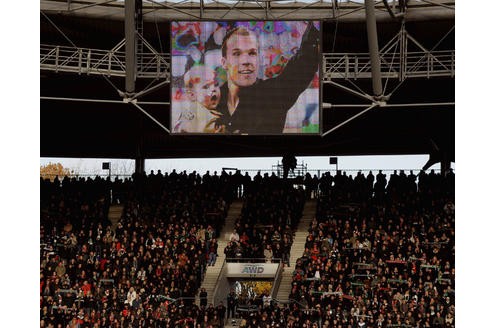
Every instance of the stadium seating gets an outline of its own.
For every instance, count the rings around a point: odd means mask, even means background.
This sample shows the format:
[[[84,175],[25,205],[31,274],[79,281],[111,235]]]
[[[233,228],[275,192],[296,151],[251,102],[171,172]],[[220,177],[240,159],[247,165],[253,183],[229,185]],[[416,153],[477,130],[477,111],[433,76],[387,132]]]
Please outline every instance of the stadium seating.
[[[82,326],[94,327],[98,322],[103,327],[118,324],[147,327],[162,326],[175,327],[178,321],[187,319],[190,310],[195,319],[200,311],[194,304],[194,298],[205,270],[208,257],[209,245],[221,229],[229,205],[224,199],[229,183],[226,175],[200,178],[195,172],[190,174],[173,172],[169,175],[135,176],[131,179],[117,182],[119,194],[125,197],[123,216],[113,231],[105,217],[110,204],[109,195],[113,184],[101,179],[80,179],[57,182],[41,181],[42,199],[41,267],[40,274],[41,306],[41,319],[43,323],[61,324],[65,327],[74,320]],[[212,311],[209,321],[216,315]]]
[[[235,225],[235,231],[230,237],[230,241],[225,250],[226,257],[234,261],[259,261],[263,259],[270,261],[276,259],[288,261],[294,231],[300,219],[305,199],[304,190],[284,181],[274,175],[270,176],[266,174],[262,177],[258,173],[248,185],[244,194],[244,202],[241,215]]]
[[[443,177],[433,173],[426,175],[420,174],[420,187],[419,191],[405,179],[401,179],[394,173],[389,181],[385,196],[383,186],[374,186],[379,191],[371,198],[371,184],[358,183],[358,179],[345,179],[340,185],[337,181],[320,196],[317,216],[310,227],[303,256],[299,259],[294,270],[291,297],[295,307],[307,308],[312,321],[327,327],[402,327],[454,327],[454,231],[453,208],[453,176]]]
[[[201,307],[193,302],[214,248],[213,240],[219,235],[231,201],[241,195],[245,203],[233,234],[234,252],[229,254],[236,262],[254,258],[287,258],[286,250],[291,241],[306,199],[317,196],[317,213],[310,226],[302,256],[288,268],[293,274],[289,304],[270,302],[254,302],[249,310],[239,314],[237,325],[250,327],[455,327],[454,173],[444,177],[433,172],[407,175],[403,172],[393,173],[387,183],[384,176],[359,173],[354,177],[341,173],[333,176],[326,172],[303,190],[274,176],[255,176],[252,180],[238,174],[173,173],[137,175],[124,180],[69,178],[53,181],[41,180],[40,285],[40,326],[119,327],[223,327],[226,308],[217,303]],[[117,203],[123,207],[121,220],[112,228],[108,219],[109,208]],[[296,185],[310,181],[301,177]]]

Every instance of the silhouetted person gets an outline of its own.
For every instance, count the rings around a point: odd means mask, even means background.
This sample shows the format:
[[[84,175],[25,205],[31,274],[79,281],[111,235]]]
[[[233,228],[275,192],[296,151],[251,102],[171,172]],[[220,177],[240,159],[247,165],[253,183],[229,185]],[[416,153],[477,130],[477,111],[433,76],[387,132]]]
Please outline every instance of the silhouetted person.
[[[218,306],[216,307],[220,321],[221,325],[222,328],[224,326],[226,310],[226,308],[223,304],[223,302],[220,302]]]
[[[227,318],[233,317],[235,316],[235,312],[238,300],[233,289],[231,289],[231,290],[227,297]]]
[[[295,156],[291,154],[285,154],[282,159],[283,173],[283,177],[285,180],[288,176],[289,171],[291,171],[293,172],[297,165],[297,160]]]
[[[207,305],[207,293],[205,289],[203,288],[202,288],[199,294],[200,302],[200,306],[202,307],[206,307]]]

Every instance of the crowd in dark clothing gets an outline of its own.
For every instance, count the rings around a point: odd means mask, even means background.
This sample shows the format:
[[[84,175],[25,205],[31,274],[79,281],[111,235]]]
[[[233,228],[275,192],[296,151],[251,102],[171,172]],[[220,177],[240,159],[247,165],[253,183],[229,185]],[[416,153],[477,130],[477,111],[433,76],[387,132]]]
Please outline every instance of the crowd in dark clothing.
[[[383,176],[359,175],[353,179],[342,174],[333,177],[328,174],[321,180],[317,216],[312,222],[306,242],[304,255],[298,260],[293,275],[292,291],[290,297],[300,307],[311,312],[311,322],[320,327],[455,327],[454,304],[455,259],[454,234],[454,174],[451,172],[445,176],[432,172],[419,174],[417,186],[415,176],[393,172],[387,184]],[[288,327],[302,327],[288,322]]]
[[[174,171],[170,174],[134,175],[131,179],[111,181],[100,178],[92,179],[77,178],[41,182],[40,289],[40,316],[41,326],[68,327],[192,327],[221,326],[214,323],[219,321],[223,309],[201,308],[193,303],[207,265],[209,245],[213,242],[224,223],[229,204],[225,199],[232,199],[234,195],[231,179],[226,173],[219,175],[178,174]],[[110,203],[110,189],[115,201],[124,205],[123,214],[116,227],[112,228],[108,219],[108,210]]]
[[[244,202],[241,215],[236,221],[234,231],[230,237],[230,241],[225,249],[226,257],[237,260],[244,259],[252,259],[253,261],[279,259],[289,264],[290,250],[295,230],[301,217],[305,201],[305,193],[301,187],[272,175],[265,174],[263,178],[259,172],[251,183],[247,183],[244,193]]]
[[[49,179],[40,179],[40,208],[41,206],[40,220],[42,231],[41,242],[44,243],[44,238],[50,238],[50,235],[56,235],[60,233],[67,224],[72,225],[76,230],[80,230],[82,226],[96,225],[99,223],[106,227],[109,223],[107,220],[110,203],[108,196],[112,184],[109,180],[98,177],[94,179],[72,178],[65,177],[61,182],[57,176],[52,183]]]
[[[297,226],[306,198],[318,195],[317,216],[311,224],[304,254],[296,263],[290,263],[294,275],[290,305],[260,303],[254,310],[242,313],[237,323],[246,327],[358,327],[454,327],[455,276],[454,237],[454,174],[442,175],[422,172],[418,175],[393,172],[388,181],[381,172],[376,176],[359,173],[354,177],[339,173],[334,176],[327,172],[320,178],[305,176],[288,182],[273,175],[251,177],[239,173],[203,174],[174,172],[134,176],[123,180],[68,178],[53,181],[41,180],[40,283],[40,322],[43,327],[222,327],[227,313],[223,304],[193,304],[207,266],[214,263],[215,246],[231,200],[244,196],[244,206],[233,235],[235,246],[226,257],[249,258],[281,258],[288,261],[293,232]],[[111,204],[123,204],[123,216],[113,228],[107,214]],[[305,185],[304,191],[293,184]]]

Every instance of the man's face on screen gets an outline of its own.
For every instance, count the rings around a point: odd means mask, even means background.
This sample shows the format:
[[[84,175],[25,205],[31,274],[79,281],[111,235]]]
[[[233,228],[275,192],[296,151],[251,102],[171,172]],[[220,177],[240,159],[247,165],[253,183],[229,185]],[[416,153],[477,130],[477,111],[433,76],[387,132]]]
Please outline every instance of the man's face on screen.
[[[226,69],[229,81],[231,81],[236,85],[241,87],[250,86],[256,82],[258,70],[258,47],[256,35],[250,33],[249,35],[244,35],[234,34],[227,40],[226,47],[226,54],[222,61],[224,68]]]

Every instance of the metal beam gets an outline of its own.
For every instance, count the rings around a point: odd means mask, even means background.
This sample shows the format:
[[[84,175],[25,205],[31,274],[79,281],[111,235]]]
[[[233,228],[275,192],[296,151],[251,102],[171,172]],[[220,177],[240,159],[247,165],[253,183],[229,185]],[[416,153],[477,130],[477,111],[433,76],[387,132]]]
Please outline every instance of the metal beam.
[[[202,17],[199,16],[192,13],[190,13],[185,10],[180,9],[172,4],[173,5],[169,5],[164,3],[157,2],[152,0],[148,0],[148,2],[150,2],[153,4],[155,4],[167,9],[169,9],[173,11],[176,11],[185,15],[193,17],[197,19],[201,19]]]
[[[390,8],[389,3],[388,5],[388,0],[383,0],[383,3],[385,7],[389,13],[391,17],[395,19],[400,18],[404,16],[404,11],[402,11],[398,13],[394,13],[393,8]],[[393,4],[393,5],[395,9],[395,0]],[[399,8],[399,10],[406,9],[404,8]]]
[[[94,3],[87,5],[85,5],[81,7],[74,8],[70,8],[69,7],[68,12],[73,12],[79,10],[91,8],[91,7],[104,5],[113,2],[117,1],[115,0],[109,0],[99,3]],[[69,2],[68,1],[70,7],[70,0]]]
[[[373,104],[364,110],[360,112],[348,119],[329,130],[322,134],[322,137],[324,137],[334,131],[352,121],[363,114],[377,106],[379,106],[375,103],[373,103]]]
[[[139,156],[141,153],[141,146],[139,143],[137,146],[138,150],[137,148],[138,157],[135,158],[135,173],[140,174],[144,174],[145,172],[145,158]]]
[[[426,107],[451,106],[455,106],[455,102],[434,102],[430,103],[412,103],[392,104],[388,103],[380,106],[382,108],[396,108],[419,107]],[[330,104],[324,103],[322,108],[361,108],[368,107],[368,104]]]
[[[41,44],[40,49],[40,70],[81,74],[126,77],[125,52],[120,50],[124,45],[124,40],[111,50],[92,49]],[[392,78],[401,81],[408,78],[419,78],[436,76],[447,77],[455,77],[455,59],[454,50],[438,51],[403,52],[400,56],[381,52],[381,60],[391,66],[391,70],[382,72],[382,78]],[[325,84],[333,80],[354,79],[371,79],[370,59],[368,53],[323,53],[322,79]],[[169,81],[170,73],[170,54],[159,53],[155,50],[143,39],[144,53],[135,55],[143,56],[143,64],[142,68],[137,67],[136,79],[156,79]],[[427,65],[427,60],[433,58],[435,65]],[[406,45],[401,45],[402,49],[406,49]],[[349,62],[354,63],[355,66],[348,65]],[[403,42],[407,42],[407,38],[404,38]]]
[[[131,99],[132,100],[136,99],[152,92],[164,86],[165,85],[169,84],[169,81],[163,81],[151,87],[145,89],[135,94]]]
[[[442,3],[436,2],[425,0],[418,0],[420,1],[437,6],[442,6],[440,7],[446,8],[451,10],[455,10],[455,7],[453,7],[446,5]]]
[[[76,98],[60,97],[40,96],[41,101],[42,100],[46,100],[65,101],[86,102],[108,103],[120,104],[124,104],[125,103],[121,100],[98,99],[84,98]]]
[[[128,96],[133,95],[135,91],[136,71],[137,71],[136,64],[136,29],[135,12],[136,14],[135,0],[125,0],[125,58],[126,68],[125,91]]]
[[[41,100],[67,101],[82,102],[88,102],[105,103],[122,104],[126,104],[130,101],[105,99],[83,98],[63,97],[41,96],[40,97]],[[145,101],[144,101],[137,101],[135,102],[141,105],[161,105],[165,106],[165,105],[169,106],[170,102]]]
[[[134,99],[130,99],[125,101],[121,100],[102,99],[86,98],[60,97],[44,96],[40,96],[41,100],[67,101],[82,102],[98,102],[103,103],[126,104],[127,102],[134,101]],[[381,106],[381,108],[397,108],[420,107],[434,107],[455,106],[455,102],[430,102],[428,103],[410,103],[392,104],[388,103]],[[322,105],[322,108],[334,109],[343,108],[364,108],[369,107],[369,104],[333,104],[324,102]],[[142,101],[136,100],[136,103],[142,105],[170,105],[170,102],[150,101]],[[136,98],[138,95],[136,93]]]
[[[376,101],[370,95],[358,92],[358,91],[351,89],[338,83],[332,81],[328,81],[327,83],[336,87],[342,89],[342,90],[352,94],[370,101]]]
[[[336,0],[277,1],[257,0],[244,1],[238,0],[240,4],[236,6],[236,10],[229,13],[228,19],[249,19],[254,16],[258,19],[262,19],[266,16],[265,8],[260,8],[257,2],[263,3],[270,2],[270,17],[284,17],[291,19],[307,20],[312,19],[317,20],[324,19],[339,20],[339,22],[365,22],[364,3],[355,1],[340,2],[335,6]],[[231,10],[231,5],[234,1],[227,2],[223,0],[205,2],[201,0],[194,1],[164,2],[160,0],[148,0],[142,5],[145,12],[153,11],[158,22],[163,22],[173,20],[187,20],[192,18],[199,19],[214,20],[219,19]],[[60,0],[40,0],[40,9],[46,13],[61,14],[66,13],[79,16],[105,19],[124,20],[124,1],[117,1],[109,2],[105,0],[72,0],[69,8],[68,3]],[[432,1],[428,0],[422,1],[408,1],[407,12],[407,21],[422,21],[434,19],[455,19],[455,2],[451,0]],[[376,16],[378,21],[394,21],[395,19],[390,16],[384,4],[379,0]]]
[[[365,0],[366,17],[367,33],[370,56],[372,75],[372,83],[374,96],[377,98],[381,98],[383,96],[383,92],[381,78],[381,62],[380,60],[378,43],[376,22],[375,11],[375,4],[374,0]]]
[[[170,130],[167,128],[155,118],[147,112],[134,101],[129,102],[132,104],[144,114],[157,124],[160,127],[165,131],[170,134]]]

